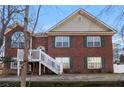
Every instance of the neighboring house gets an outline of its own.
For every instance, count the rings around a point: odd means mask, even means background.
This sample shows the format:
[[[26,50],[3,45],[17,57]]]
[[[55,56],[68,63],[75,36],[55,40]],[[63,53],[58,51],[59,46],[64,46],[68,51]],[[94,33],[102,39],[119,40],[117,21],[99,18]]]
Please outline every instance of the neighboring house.
[[[124,51],[121,45],[116,43],[113,43],[113,62],[116,63],[120,63],[120,57],[123,53],[124,55]]]
[[[122,53],[122,49],[120,44],[114,43],[113,44],[113,62],[116,63],[120,63],[120,56]]]
[[[36,49],[34,50],[42,49],[43,53],[41,53],[41,64],[39,61],[31,62],[30,60],[28,67],[28,72],[26,73],[30,72],[34,74],[52,73],[55,72],[57,73],[54,67],[60,69],[59,67],[62,62],[63,66],[63,73],[112,73],[113,71],[113,61],[112,40],[112,35],[114,34],[113,29],[104,23],[82,9],[79,9],[69,16],[51,28],[45,33],[37,33],[32,35],[33,37],[30,40],[30,49]],[[20,52],[19,51],[17,56],[17,49],[23,49],[24,47],[24,40],[23,26],[17,25],[15,25],[12,29],[8,30],[5,34],[5,41],[6,39],[5,48],[5,55],[13,57],[16,61],[11,62],[10,66],[8,69],[8,74],[15,74],[18,72],[19,75],[19,66],[20,64],[16,58],[16,57],[20,55],[24,55]],[[37,56],[39,52],[35,53],[36,54],[31,53],[30,56],[37,57]],[[27,34],[28,32],[30,36],[31,34],[28,31]],[[45,60],[45,57],[49,59]],[[60,65],[55,65],[58,64]]]

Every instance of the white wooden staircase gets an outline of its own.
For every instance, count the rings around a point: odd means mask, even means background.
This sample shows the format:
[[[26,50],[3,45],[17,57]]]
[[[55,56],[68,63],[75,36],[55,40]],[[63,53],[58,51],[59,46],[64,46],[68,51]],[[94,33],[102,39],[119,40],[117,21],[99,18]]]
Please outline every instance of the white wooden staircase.
[[[40,49],[39,50],[33,49],[35,50],[29,50],[29,57],[28,55],[29,62],[39,62],[39,64],[43,64],[44,66],[48,68],[52,71],[57,74],[62,74],[63,72],[63,64],[61,63],[56,62],[56,60],[44,52]],[[23,61],[23,57],[24,53],[23,49],[18,49],[17,54],[17,60],[19,64],[21,61]],[[20,68],[20,67],[18,64],[18,72]]]

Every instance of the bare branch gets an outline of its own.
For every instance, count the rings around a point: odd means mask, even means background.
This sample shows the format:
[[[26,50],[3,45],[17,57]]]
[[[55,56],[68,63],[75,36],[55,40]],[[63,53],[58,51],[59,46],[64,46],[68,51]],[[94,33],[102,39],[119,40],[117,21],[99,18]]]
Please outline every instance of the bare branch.
[[[33,28],[32,33],[34,33],[36,27],[38,22],[40,12],[41,6],[41,4],[38,9],[38,10],[35,23]]]
[[[3,39],[4,33],[8,27],[10,23],[11,22],[12,22],[13,19],[17,17],[16,16],[21,14],[24,10],[21,6],[21,9],[20,6],[13,6],[7,5],[9,6],[4,5],[2,6],[0,6],[0,13],[1,11],[0,16],[0,26],[1,24],[0,28],[1,26],[0,35],[0,39],[1,43],[0,41],[0,47],[1,47],[3,43]],[[19,20],[18,18],[17,20]],[[11,24],[12,24],[13,23],[11,23]]]

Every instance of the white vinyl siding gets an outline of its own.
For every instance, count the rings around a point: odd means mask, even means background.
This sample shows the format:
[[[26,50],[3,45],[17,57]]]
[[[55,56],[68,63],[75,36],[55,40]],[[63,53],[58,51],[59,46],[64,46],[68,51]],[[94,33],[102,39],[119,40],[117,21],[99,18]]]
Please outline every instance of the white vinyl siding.
[[[102,67],[102,58],[100,57],[87,57],[87,68],[90,69],[101,69]]]
[[[99,36],[87,36],[87,47],[101,47],[101,37]]]
[[[70,47],[70,40],[69,36],[56,36],[55,39],[55,47]]]
[[[70,69],[70,58],[68,57],[57,57],[55,58],[57,62],[63,63],[63,69]]]

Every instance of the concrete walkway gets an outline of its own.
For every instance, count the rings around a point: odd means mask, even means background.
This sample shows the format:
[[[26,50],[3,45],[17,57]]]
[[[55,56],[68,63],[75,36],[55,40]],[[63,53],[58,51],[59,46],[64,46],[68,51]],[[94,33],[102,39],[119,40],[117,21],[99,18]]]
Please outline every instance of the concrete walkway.
[[[29,76],[28,74],[27,79],[27,81],[34,81],[39,82],[37,81],[46,82],[48,81],[51,82],[49,81],[53,82],[53,81],[57,82],[62,81],[67,82],[71,81],[69,82],[74,81],[124,81],[124,74],[65,74],[61,75],[49,75],[35,76]],[[0,76],[0,81],[20,81],[20,77],[14,76]]]

